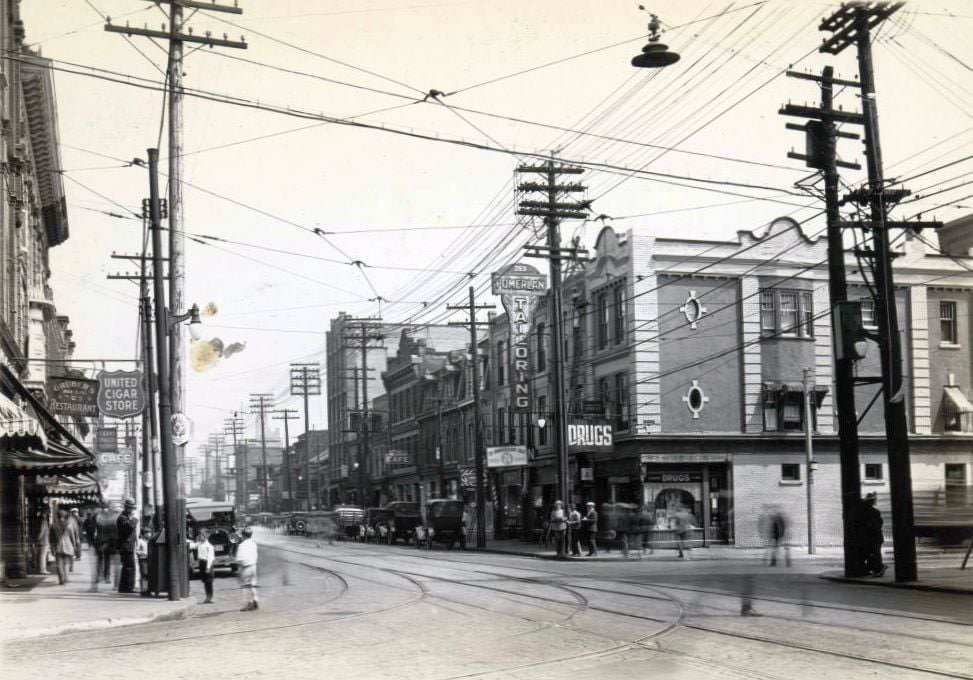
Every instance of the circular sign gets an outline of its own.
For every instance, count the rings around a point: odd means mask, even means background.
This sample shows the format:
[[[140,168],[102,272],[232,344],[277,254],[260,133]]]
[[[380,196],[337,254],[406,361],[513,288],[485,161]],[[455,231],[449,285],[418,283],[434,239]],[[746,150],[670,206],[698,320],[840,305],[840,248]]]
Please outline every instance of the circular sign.
[[[188,417],[181,413],[176,413],[171,416],[170,420],[171,436],[173,444],[177,446],[183,446],[190,440],[191,434],[191,422]]]

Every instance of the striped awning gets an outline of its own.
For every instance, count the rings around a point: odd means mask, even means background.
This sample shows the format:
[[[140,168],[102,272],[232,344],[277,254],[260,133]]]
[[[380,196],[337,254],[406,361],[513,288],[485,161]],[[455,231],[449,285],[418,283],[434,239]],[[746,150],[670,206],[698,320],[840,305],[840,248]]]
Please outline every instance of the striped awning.
[[[958,386],[944,386],[944,390],[945,402],[949,411],[954,414],[963,414],[973,412],[973,405]]]
[[[76,499],[96,499],[101,497],[101,491],[98,482],[94,477],[87,473],[59,475],[39,480],[35,493],[51,496]]]
[[[29,414],[10,398],[0,392],[0,439],[15,440],[10,443],[16,445],[25,444],[45,448],[47,444],[47,439],[43,427],[38,419]]]

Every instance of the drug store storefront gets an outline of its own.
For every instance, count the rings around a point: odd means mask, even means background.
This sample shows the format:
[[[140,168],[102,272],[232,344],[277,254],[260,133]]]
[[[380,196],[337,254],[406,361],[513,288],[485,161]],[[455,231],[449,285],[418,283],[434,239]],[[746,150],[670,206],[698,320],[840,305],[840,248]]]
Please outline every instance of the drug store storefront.
[[[732,482],[729,454],[721,453],[641,453],[638,457],[641,481],[641,502],[654,509],[657,531],[670,528],[672,518],[681,507],[689,509],[693,513],[696,538],[705,543],[732,543]]]

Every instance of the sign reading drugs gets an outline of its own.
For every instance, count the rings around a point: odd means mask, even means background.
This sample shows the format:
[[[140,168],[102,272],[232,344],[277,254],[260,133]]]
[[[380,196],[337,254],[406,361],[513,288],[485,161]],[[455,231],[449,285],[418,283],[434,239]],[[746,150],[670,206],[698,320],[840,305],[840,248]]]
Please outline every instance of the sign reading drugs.
[[[499,296],[507,314],[510,330],[510,345],[512,360],[510,371],[513,394],[512,411],[530,411],[530,361],[529,342],[531,318],[539,298],[546,290],[546,277],[530,264],[514,263],[492,274],[492,293]]]
[[[146,405],[146,397],[143,385],[142,373],[138,371],[102,371],[98,378],[99,386],[97,400],[98,407],[102,415],[115,418],[127,418],[141,414]]]
[[[611,424],[603,421],[579,421],[568,424],[568,443],[569,451],[573,453],[586,452],[613,451],[613,433]]]
[[[55,414],[83,417],[98,417],[97,395],[99,387],[99,381],[74,378],[53,378],[48,381],[48,390],[49,394],[48,403],[51,412]]]

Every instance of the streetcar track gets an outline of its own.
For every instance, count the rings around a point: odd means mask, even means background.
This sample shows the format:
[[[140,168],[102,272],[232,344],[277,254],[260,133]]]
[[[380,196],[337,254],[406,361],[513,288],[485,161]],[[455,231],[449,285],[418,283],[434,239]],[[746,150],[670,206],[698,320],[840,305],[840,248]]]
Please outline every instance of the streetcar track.
[[[664,629],[638,641],[627,643],[621,647],[641,644],[641,640],[645,640],[660,636],[678,627],[696,631],[794,649],[806,652],[825,655],[904,670],[918,672],[941,677],[956,678],[962,680],[973,680],[973,675],[943,671],[925,667],[895,662],[842,651],[817,647],[796,642],[722,629],[684,621],[685,608],[678,599],[668,596],[670,602],[675,603],[680,607],[680,615]],[[474,588],[479,588],[511,594],[510,591],[480,584],[433,576],[384,567],[383,570],[416,575],[431,579]],[[648,620],[658,623],[667,622],[651,617],[615,611],[599,607],[587,607],[591,610],[610,613],[619,616]],[[540,585],[554,585],[541,579],[526,577],[519,577],[476,569],[478,574],[506,577],[536,583]],[[616,580],[616,582],[652,589],[669,587],[665,585],[649,584]],[[538,666],[550,663],[559,663],[576,658],[583,658],[588,655],[577,657],[565,658],[561,660],[550,660],[546,662],[538,662]],[[553,599],[537,595],[523,594],[524,597],[549,601]],[[463,676],[456,676],[455,680],[462,678],[493,673],[496,671],[491,671]],[[546,572],[539,570],[543,573],[571,578],[570,576],[556,572]],[[907,616],[887,615],[896,618],[912,618]],[[368,566],[352,562],[344,562],[358,566]],[[604,654],[615,648],[601,651],[597,654]],[[521,670],[520,666],[504,670]],[[725,596],[726,593],[716,592],[712,593]],[[948,620],[936,622],[949,624]],[[535,667],[534,663],[523,668]],[[455,560],[446,560],[455,564]],[[657,597],[648,599],[661,599]]]

